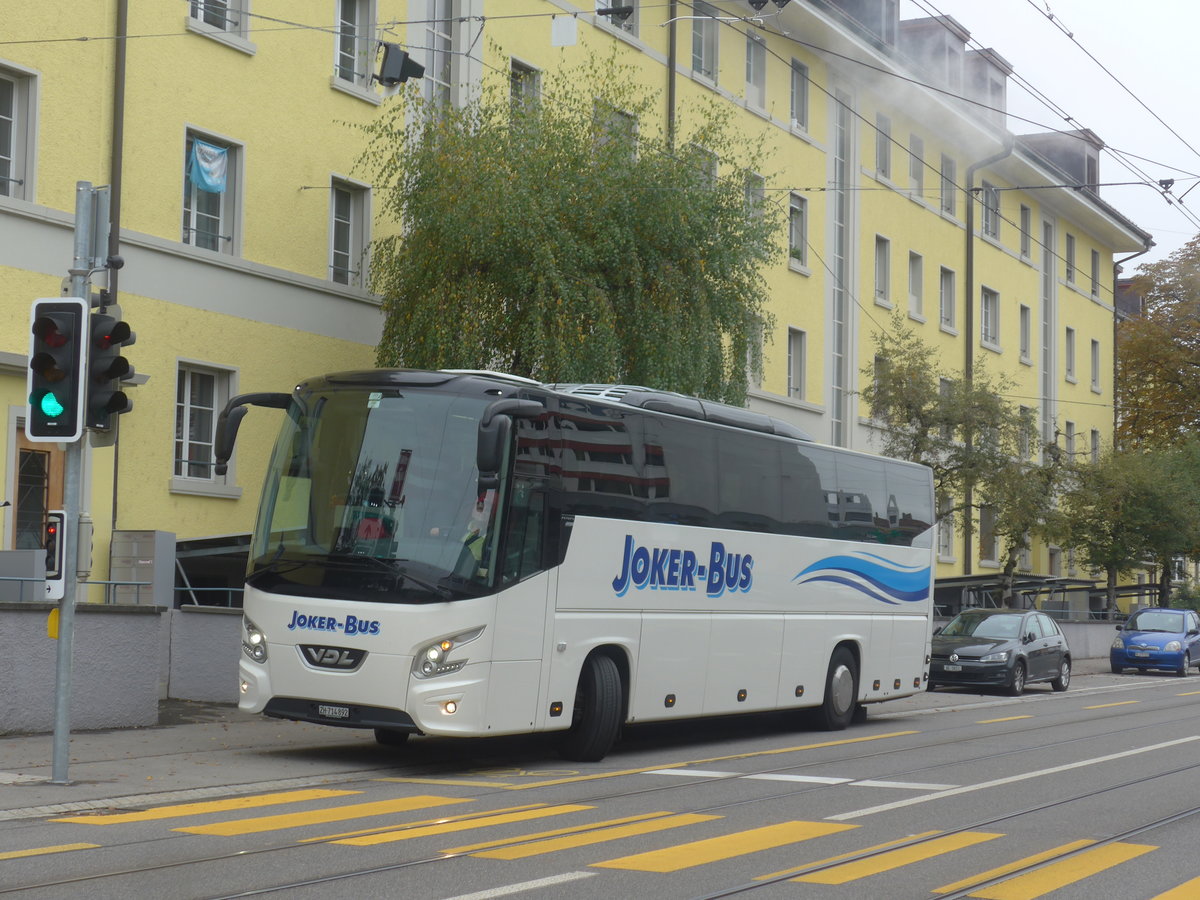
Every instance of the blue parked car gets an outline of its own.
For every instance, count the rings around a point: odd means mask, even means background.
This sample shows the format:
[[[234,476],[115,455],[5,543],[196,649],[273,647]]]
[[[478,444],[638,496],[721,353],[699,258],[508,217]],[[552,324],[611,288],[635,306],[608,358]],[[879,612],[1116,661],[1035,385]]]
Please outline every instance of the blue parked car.
[[[1123,626],[1117,625],[1118,634],[1110,648],[1111,671],[1118,675],[1126,668],[1134,667],[1140,670],[1156,669],[1173,671],[1181,677],[1188,675],[1190,666],[1200,665],[1200,616],[1193,610],[1146,608],[1134,613]]]

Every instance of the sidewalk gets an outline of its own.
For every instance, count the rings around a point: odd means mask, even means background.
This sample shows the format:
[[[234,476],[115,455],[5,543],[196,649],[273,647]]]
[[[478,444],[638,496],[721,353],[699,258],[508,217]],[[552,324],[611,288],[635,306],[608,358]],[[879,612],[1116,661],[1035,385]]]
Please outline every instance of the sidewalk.
[[[52,784],[53,734],[0,737],[0,821],[93,809],[141,808],[237,794],[287,789],[339,781],[346,775],[394,772],[395,753],[375,744],[371,730],[336,728],[267,718],[245,713],[230,705],[167,701],[160,704],[159,724],[153,727],[73,733],[69,748],[68,784]],[[878,714],[908,710],[1021,701],[994,693],[981,695],[958,690],[937,692],[881,705]],[[1074,662],[1075,687],[1100,686],[1119,677],[1110,675],[1107,659],[1085,659]]]

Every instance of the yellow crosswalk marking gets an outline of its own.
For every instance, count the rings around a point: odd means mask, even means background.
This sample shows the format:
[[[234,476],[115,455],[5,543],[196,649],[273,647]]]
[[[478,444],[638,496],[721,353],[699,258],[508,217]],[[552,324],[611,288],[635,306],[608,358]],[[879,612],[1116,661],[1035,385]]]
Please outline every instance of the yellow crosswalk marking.
[[[667,873],[760,851],[779,847],[846,830],[853,827],[835,823],[795,821],[777,824],[670,847],[660,850],[641,853],[593,864],[598,867],[650,872]]]
[[[999,833],[971,832],[967,831],[948,835],[907,847],[901,847],[873,857],[845,863],[826,870],[799,876],[792,881],[836,885],[878,874],[1000,837]]]
[[[237,797],[214,801],[204,801],[157,807],[134,812],[59,818],[50,821],[94,825],[115,825],[254,808],[359,794],[359,791],[312,789]]]
[[[399,830],[477,818],[485,814],[477,811],[451,816],[439,816],[433,819],[420,820],[399,826],[393,823],[385,826],[376,826],[352,831],[301,839],[297,843],[312,843],[332,841],[362,835],[379,833],[383,831],[393,832]],[[548,804],[539,803],[489,810],[485,815],[491,815],[535,809],[545,808]],[[497,845],[508,841],[497,841]]]
[[[1176,887],[1158,895],[1150,900],[1195,900],[1195,898],[1200,897],[1200,877],[1196,877]]]
[[[225,836],[234,836],[286,829],[426,808],[442,805],[471,802],[465,799],[422,795],[412,797],[369,802],[301,812],[233,820],[205,825],[182,827],[172,829],[179,832]]]
[[[855,857],[867,853],[875,853],[890,847],[916,840],[940,834],[940,831],[935,830],[927,832],[915,834],[869,847],[837,855],[826,859],[797,866],[762,876],[756,876],[754,880],[759,881],[765,881],[780,878],[785,875],[813,868],[826,866],[838,861]]]
[[[935,893],[949,893],[963,890],[973,885],[983,883],[1065,853],[1095,844],[1095,840],[1080,840],[1062,845],[989,870],[956,882],[939,887],[935,889]]]
[[[504,824],[593,809],[590,805],[563,805],[497,815],[483,816],[456,822],[443,822],[423,827],[383,832],[335,841],[334,843],[357,846],[369,846]]]
[[[1060,888],[1101,872],[1156,849],[1156,846],[1121,843],[1114,843],[1085,851],[1072,857],[970,894],[969,896],[983,900],[1034,900]]]
[[[663,811],[636,815],[592,823],[580,823],[567,827],[530,834],[517,838],[505,838],[451,848],[441,852],[449,854],[467,853],[510,845],[515,840],[536,840],[589,831],[605,827],[643,821],[662,816],[672,815],[672,813]],[[497,810],[493,812],[506,812],[510,810]]]
[[[79,850],[97,848],[101,845],[85,843],[76,843],[21,850],[0,852],[0,860],[22,858]]]
[[[648,821],[600,828],[586,832],[529,842],[523,842],[519,845],[474,853],[478,857],[513,860],[606,842],[632,836],[649,834],[722,818],[714,815],[694,814],[666,815],[660,813],[663,817]]]

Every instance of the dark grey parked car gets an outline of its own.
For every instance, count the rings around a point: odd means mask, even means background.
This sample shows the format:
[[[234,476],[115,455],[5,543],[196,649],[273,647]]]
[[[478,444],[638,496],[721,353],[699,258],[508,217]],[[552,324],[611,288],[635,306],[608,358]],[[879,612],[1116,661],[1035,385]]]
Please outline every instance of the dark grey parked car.
[[[1071,658],[1066,639],[1052,618],[1039,611],[998,608],[964,610],[933,634],[928,690],[944,685],[997,686],[1014,695],[1021,695],[1027,683],[1048,681],[1056,692],[1067,690],[1071,676]]]

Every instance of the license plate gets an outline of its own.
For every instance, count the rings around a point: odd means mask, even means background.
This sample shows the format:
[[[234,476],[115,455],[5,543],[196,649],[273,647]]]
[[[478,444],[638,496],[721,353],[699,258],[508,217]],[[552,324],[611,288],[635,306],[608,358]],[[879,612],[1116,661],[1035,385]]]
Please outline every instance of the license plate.
[[[1133,656],[1142,658],[1146,658],[1150,656],[1150,652],[1140,651],[1134,651]]]
[[[345,706],[325,705],[318,705],[317,710],[319,715],[323,717],[344,719],[350,716],[350,708]]]
[[[943,666],[943,671],[958,672],[962,670],[962,666],[960,665],[947,664]]]

